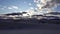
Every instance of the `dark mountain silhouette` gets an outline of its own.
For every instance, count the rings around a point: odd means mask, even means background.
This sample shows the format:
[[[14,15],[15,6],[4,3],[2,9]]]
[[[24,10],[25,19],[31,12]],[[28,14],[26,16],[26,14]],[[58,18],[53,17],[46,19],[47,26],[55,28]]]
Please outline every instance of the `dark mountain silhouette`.
[[[20,13],[21,12],[17,13],[13,13],[5,14],[6,15],[19,15],[26,14],[28,12],[24,12]]]
[[[16,20],[12,19],[0,19],[0,29],[16,29],[14,28],[19,29],[21,29],[26,28],[26,29],[35,27],[36,29],[37,27],[40,28],[40,25],[42,29],[42,27],[45,27],[44,24],[60,24],[60,19],[44,19],[44,18],[37,20],[39,19],[34,18],[30,18],[24,19],[25,18]],[[9,14],[5,14],[8,15],[22,15],[24,13],[11,13]],[[49,14],[60,14],[60,13],[52,12]],[[33,15],[36,16],[42,16],[45,17],[43,15]],[[43,24],[42,26],[40,24]],[[26,13],[25,11],[24,14]]]
[[[60,15],[60,12],[49,12],[51,13],[46,13],[48,14],[59,15]]]
[[[22,13],[10,13],[8,14],[4,14],[7,15],[22,15]]]

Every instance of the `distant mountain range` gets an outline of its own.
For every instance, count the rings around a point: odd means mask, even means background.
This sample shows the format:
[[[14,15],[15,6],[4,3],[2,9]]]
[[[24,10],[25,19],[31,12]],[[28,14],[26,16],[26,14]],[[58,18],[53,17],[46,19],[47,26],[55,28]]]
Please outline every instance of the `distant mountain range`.
[[[23,12],[21,13],[14,13],[4,14],[7,15],[19,15],[26,14],[28,12]]]
[[[4,14],[7,15],[22,15],[22,13],[11,13],[9,14]]]
[[[49,12],[51,13],[46,13],[48,14],[59,15],[60,15],[60,12]]]
[[[23,12],[21,13],[14,13],[4,14],[7,15],[19,15],[26,14],[28,12]],[[60,12],[52,12],[48,13],[45,14],[47,14],[58,15],[60,15]],[[44,15],[44,14],[43,13],[43,15]]]

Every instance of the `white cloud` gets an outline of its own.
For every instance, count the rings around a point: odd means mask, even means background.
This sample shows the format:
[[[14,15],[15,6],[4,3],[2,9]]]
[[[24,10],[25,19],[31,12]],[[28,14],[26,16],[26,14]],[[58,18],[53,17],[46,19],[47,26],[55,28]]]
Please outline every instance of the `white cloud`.
[[[9,6],[8,9],[20,9],[16,6]]]
[[[40,12],[44,13],[45,12],[49,12],[56,11],[54,10],[59,4],[60,6],[60,0],[34,0],[35,3],[37,7],[37,11]],[[46,10],[47,11],[45,11],[45,10]]]
[[[8,7],[8,9],[14,9],[12,7]]]
[[[32,7],[30,7],[30,9],[35,9]]]
[[[27,15],[28,13],[30,17],[31,16],[37,14],[34,10],[35,9],[29,9],[25,11],[26,13],[27,11]]]
[[[11,6],[13,7],[11,8],[18,9],[18,7],[16,6]]]
[[[21,13],[24,11],[19,11]]]
[[[30,6],[33,4],[29,3]]]
[[[40,0],[34,0],[34,2],[39,3]]]
[[[25,1],[24,3],[26,3]]]

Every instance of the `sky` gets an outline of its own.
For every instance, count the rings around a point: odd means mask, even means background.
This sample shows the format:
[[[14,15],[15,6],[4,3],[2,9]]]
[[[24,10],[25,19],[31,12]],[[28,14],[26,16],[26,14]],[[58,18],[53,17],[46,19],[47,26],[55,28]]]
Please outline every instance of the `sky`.
[[[33,1],[35,0],[0,0],[0,14],[10,13],[17,12],[22,12],[30,9],[34,9],[35,11],[35,8],[39,7],[36,5],[37,3]],[[54,10],[59,12],[60,10],[60,6],[56,6],[58,7],[54,9]]]
[[[33,0],[0,0],[0,14],[3,13],[16,12],[24,11],[33,7],[35,8],[35,3],[34,5]]]

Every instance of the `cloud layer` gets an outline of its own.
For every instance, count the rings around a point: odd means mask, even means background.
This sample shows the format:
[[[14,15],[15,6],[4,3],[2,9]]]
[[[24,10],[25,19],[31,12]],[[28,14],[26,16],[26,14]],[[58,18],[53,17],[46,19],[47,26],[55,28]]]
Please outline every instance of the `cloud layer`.
[[[37,5],[39,8],[53,8],[51,7],[56,6],[60,4],[60,0],[34,0],[34,1]]]
[[[16,6],[11,6],[9,7],[7,8],[9,9],[20,9]]]
[[[37,8],[38,6],[37,10],[38,8],[37,12],[39,9],[39,11],[46,10],[49,12],[54,10],[53,9],[59,5],[60,5],[60,0],[34,0],[34,3],[35,1]]]

